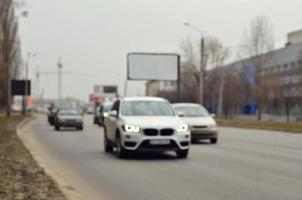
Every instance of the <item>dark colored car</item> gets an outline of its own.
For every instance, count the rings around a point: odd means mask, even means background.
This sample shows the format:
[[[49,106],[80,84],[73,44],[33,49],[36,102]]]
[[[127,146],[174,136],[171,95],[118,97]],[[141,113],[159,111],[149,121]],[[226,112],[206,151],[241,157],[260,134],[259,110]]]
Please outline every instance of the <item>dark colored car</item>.
[[[99,112],[100,112],[98,123],[100,126],[104,126],[104,121],[107,116],[108,118],[108,113],[110,112],[112,105],[112,103],[104,103],[101,107]]]

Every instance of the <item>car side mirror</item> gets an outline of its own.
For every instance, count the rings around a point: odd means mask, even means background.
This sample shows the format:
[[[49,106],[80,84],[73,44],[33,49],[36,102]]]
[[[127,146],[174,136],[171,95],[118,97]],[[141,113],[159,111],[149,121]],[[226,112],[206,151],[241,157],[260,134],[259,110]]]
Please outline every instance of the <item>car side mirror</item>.
[[[217,117],[216,116],[216,114],[212,113],[209,115],[213,118]]]
[[[178,111],[177,114],[179,117],[184,117],[184,113],[182,111]]]
[[[111,111],[108,113],[110,117],[114,117],[117,118],[118,116],[117,112],[118,111],[114,110],[112,111]]]

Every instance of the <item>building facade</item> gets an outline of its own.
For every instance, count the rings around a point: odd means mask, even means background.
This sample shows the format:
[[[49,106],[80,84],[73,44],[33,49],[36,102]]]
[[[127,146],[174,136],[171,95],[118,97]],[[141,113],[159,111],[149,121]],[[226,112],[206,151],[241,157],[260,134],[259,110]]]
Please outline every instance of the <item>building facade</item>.
[[[263,55],[238,61],[222,67],[224,69],[230,69],[235,71],[240,74],[243,84],[248,88],[252,88],[259,83],[259,81],[265,77],[275,77],[275,80],[278,80],[278,85],[282,98],[277,99],[275,103],[268,104],[272,113],[269,114],[282,115],[290,115],[296,118],[301,118],[302,114],[302,30],[288,34],[288,41],[285,47],[267,53]],[[241,114],[256,114],[259,110],[259,106],[257,102],[257,98],[255,92],[251,92],[246,88],[244,98],[242,100]],[[269,96],[270,91],[267,91],[267,95]]]

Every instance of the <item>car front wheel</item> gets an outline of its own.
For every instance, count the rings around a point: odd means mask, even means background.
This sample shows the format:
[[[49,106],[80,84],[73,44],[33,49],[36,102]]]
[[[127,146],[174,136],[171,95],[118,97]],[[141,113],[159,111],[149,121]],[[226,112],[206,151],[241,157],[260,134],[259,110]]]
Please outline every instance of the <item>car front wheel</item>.
[[[114,152],[113,151],[113,147],[108,140],[107,136],[106,135],[105,133],[104,135],[104,149],[106,153]]]
[[[218,140],[217,138],[211,138],[210,141],[211,144],[216,144]]]
[[[128,153],[127,154],[127,150],[123,148],[125,147],[122,146],[122,143],[120,137],[121,136],[117,136],[116,141],[116,153],[118,158],[126,158]]]
[[[176,153],[178,158],[183,159],[187,158],[189,151],[190,150],[178,150]]]
[[[59,125],[55,125],[55,130],[58,131],[60,130],[60,126]]]

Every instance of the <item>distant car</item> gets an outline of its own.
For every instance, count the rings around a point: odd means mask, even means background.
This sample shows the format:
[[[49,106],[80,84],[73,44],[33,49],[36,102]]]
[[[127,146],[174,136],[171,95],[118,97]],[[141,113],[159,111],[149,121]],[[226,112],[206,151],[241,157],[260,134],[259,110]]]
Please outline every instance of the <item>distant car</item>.
[[[206,109],[202,106],[198,104],[186,103],[181,103],[177,104],[172,105],[174,108],[181,117],[186,121],[190,128],[191,132],[191,138],[192,142],[199,140],[205,139],[209,139],[212,144],[213,144],[217,143],[218,139],[218,133],[217,124],[213,118],[213,115],[210,115]]]
[[[112,105],[112,103],[103,103],[105,104],[101,105],[100,109],[99,113],[100,112],[99,118],[98,121],[99,119],[99,124],[100,126],[104,126],[104,122],[106,117],[108,117],[108,112],[110,112]]]
[[[188,126],[185,121],[178,116],[168,101],[162,98],[150,97],[135,97],[131,98],[129,97],[115,101],[108,116],[105,120],[104,135],[104,144],[105,152],[112,152],[115,146],[117,155],[119,158],[127,157],[128,153],[139,151],[160,151],[158,152],[172,151],[176,152],[178,158],[186,158],[189,152],[190,142],[190,132]]]
[[[60,130],[61,127],[73,127],[79,130],[83,130],[83,121],[81,113],[80,113],[76,110],[59,110],[55,118],[54,122],[55,130]]]

